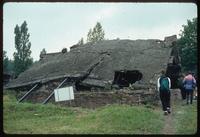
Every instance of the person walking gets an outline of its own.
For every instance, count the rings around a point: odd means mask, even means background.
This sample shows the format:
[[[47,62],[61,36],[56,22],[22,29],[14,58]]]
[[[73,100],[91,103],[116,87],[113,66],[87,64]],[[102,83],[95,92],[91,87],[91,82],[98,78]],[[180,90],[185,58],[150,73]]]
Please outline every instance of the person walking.
[[[181,74],[178,80],[178,87],[180,90],[182,98],[182,100],[185,100],[186,98],[186,93],[184,88],[183,79],[184,81],[184,76],[185,75]]]
[[[189,104],[189,98],[190,100],[190,104],[192,104],[193,100],[193,92],[196,86],[196,81],[194,77],[193,78],[192,74],[190,70],[188,73],[188,75],[186,75],[183,81],[184,86],[186,94],[186,100],[187,102],[185,103]]]
[[[170,100],[171,94],[170,95],[171,82],[170,78],[166,76],[165,72],[163,69],[161,72],[161,76],[158,78],[157,83],[157,89],[160,94],[160,96],[163,112],[164,110],[164,115],[170,114],[171,112],[170,104]]]
[[[198,92],[197,87],[198,83],[197,78],[195,74],[196,73],[192,73],[192,75],[194,78],[196,82],[196,85],[193,90],[194,91],[193,95],[193,99],[196,100],[197,100],[197,90]]]

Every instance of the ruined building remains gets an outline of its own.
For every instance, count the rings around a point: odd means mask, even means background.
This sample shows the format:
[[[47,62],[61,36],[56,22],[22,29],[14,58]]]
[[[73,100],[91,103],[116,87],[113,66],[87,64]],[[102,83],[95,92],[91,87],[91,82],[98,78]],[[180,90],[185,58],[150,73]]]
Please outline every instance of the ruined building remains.
[[[176,83],[181,70],[180,61],[176,44],[176,35],[165,37],[165,40],[154,39],[142,40],[108,40],[100,41],[94,44],[92,43],[87,43],[81,46],[75,45],[69,52],[65,49],[57,53],[49,53],[41,55],[40,61],[36,63],[30,68],[21,74],[15,79],[9,82],[5,87],[7,89],[24,90],[28,91],[36,85],[34,93],[38,90],[46,92],[46,97],[51,93],[46,90],[52,91],[62,83],[62,87],[72,84],[76,92],[84,90],[101,89],[109,90],[118,87],[120,88],[127,87],[135,83],[138,83],[146,87],[156,86],[156,81],[162,69],[166,70],[168,75],[172,81],[172,87],[176,87]]]

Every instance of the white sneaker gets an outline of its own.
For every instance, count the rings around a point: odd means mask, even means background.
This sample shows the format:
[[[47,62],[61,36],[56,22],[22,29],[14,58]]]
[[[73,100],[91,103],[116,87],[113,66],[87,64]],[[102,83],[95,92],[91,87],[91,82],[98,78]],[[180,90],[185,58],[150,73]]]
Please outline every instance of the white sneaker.
[[[169,107],[167,107],[167,112],[170,113],[171,113],[171,111]]]
[[[169,113],[166,111],[164,111],[164,115],[167,115]]]

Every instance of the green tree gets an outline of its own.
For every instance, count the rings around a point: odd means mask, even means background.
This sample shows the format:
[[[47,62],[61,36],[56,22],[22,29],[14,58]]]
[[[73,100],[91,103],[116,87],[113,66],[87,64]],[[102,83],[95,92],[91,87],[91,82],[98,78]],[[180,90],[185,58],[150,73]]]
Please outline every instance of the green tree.
[[[89,30],[87,37],[87,42],[90,42],[95,43],[99,41],[104,40],[104,38],[105,34],[103,29],[100,23],[98,22],[97,22],[94,28]]]
[[[92,42],[93,41],[92,30],[93,29],[90,29],[87,35],[87,42]]]
[[[84,43],[84,41],[82,37],[78,42],[77,45],[83,45]]]
[[[3,50],[3,72],[7,72],[8,70],[9,60],[6,54],[7,52]]]
[[[14,74],[14,61],[10,59],[8,61],[8,66],[7,71],[10,73]]]
[[[15,38],[15,43],[16,53],[15,51],[13,55],[14,57],[14,70],[17,77],[21,72],[23,72],[31,66],[33,62],[33,60],[30,55],[31,55],[31,49],[30,51],[31,46],[31,42],[29,42],[30,33],[29,35],[28,31],[27,24],[25,20],[22,25],[19,27],[17,24],[14,30]]]
[[[6,73],[4,72],[9,73],[13,73],[13,61],[8,58],[6,54],[7,54],[7,52],[3,50],[3,72]]]
[[[183,25],[183,30],[181,31],[180,38],[177,42],[178,46],[179,44],[179,48],[181,59],[181,63],[184,71],[189,71],[187,70],[195,71],[196,73],[197,69],[197,18],[193,18],[192,20],[187,20],[187,25]]]

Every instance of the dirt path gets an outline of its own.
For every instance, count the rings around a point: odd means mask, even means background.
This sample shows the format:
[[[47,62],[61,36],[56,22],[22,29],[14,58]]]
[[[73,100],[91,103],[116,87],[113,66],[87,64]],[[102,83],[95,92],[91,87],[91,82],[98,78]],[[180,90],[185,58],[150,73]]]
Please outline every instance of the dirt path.
[[[177,89],[173,90],[171,92],[171,104],[172,110],[171,114],[166,115],[164,118],[164,123],[165,123],[164,127],[161,132],[161,134],[175,134],[175,124],[174,120],[175,121],[174,117],[176,108],[178,104],[176,102],[181,100],[181,96],[179,90]]]
[[[164,120],[165,124],[164,127],[161,132],[163,134],[175,134],[175,127],[173,126],[175,126],[173,121],[174,121],[173,117],[174,119],[173,115],[174,115],[172,111],[172,113],[166,116],[165,117],[165,122]]]

